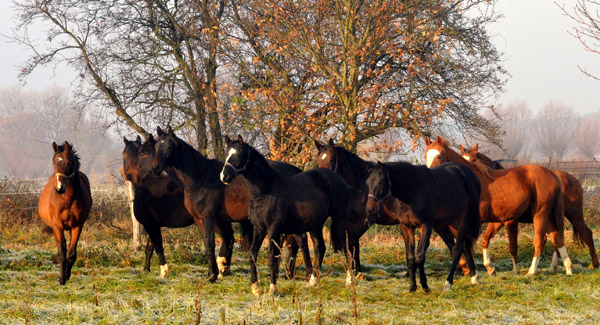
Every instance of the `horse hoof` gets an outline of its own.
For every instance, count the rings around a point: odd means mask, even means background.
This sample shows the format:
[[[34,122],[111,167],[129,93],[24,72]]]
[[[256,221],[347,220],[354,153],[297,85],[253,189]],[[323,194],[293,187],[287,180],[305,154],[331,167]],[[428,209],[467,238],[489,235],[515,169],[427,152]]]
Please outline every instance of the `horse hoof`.
[[[359,272],[357,273],[355,278],[358,280],[364,280],[364,276],[363,276],[362,272]]]
[[[269,294],[271,295],[275,295],[277,292],[277,288],[275,284],[270,284],[269,290]]]
[[[162,278],[166,278],[168,276],[169,272],[168,265],[166,264],[164,265],[160,265],[160,277]]]
[[[256,297],[260,297],[261,295],[261,291],[260,287],[257,282],[253,283],[252,282],[251,288],[252,292]]]
[[[475,285],[478,284],[478,275],[476,272],[475,275],[471,277],[471,284]]]
[[[447,292],[451,290],[452,284],[450,284],[447,280],[442,290],[442,292]]]
[[[415,292],[417,288],[417,286],[415,285],[411,285],[409,289],[409,292]]]
[[[430,288],[428,286],[424,286],[422,287],[424,291],[425,292],[430,292]]]
[[[218,276],[214,275],[209,275],[208,281],[211,283],[213,283],[217,280]]]
[[[218,280],[223,280],[224,276],[224,274],[220,272],[219,273],[217,277]]]
[[[528,277],[533,276],[536,274],[532,272],[528,272],[526,275]]]
[[[308,282],[308,286],[311,287],[316,286],[318,283],[318,278],[313,274],[312,273]]]

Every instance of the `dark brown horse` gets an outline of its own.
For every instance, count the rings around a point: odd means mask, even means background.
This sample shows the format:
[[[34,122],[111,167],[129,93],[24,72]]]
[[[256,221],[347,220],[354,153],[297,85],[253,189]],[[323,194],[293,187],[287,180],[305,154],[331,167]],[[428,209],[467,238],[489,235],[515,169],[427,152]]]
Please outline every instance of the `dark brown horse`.
[[[424,166],[417,166],[404,162],[393,162],[391,163],[378,163],[370,171],[366,181],[369,192],[365,211],[371,216],[377,215],[383,203],[390,195],[409,205],[419,223],[423,225],[423,230],[418,246],[414,265],[409,270],[413,278],[418,267],[421,286],[425,291],[429,290],[424,267],[426,254],[434,224],[452,228],[456,233],[456,241],[452,253],[452,264],[443,290],[447,292],[451,287],[460,256],[464,253],[470,270],[472,284],[477,284],[477,275],[472,254],[472,247],[478,236],[480,228],[479,209],[480,182],[472,171],[467,167],[452,163],[446,163],[431,169]]]
[[[158,126],[157,131],[158,135],[155,146],[155,153],[152,163],[152,170],[156,176],[172,167],[172,178],[182,185],[184,193],[184,204],[189,213],[194,217],[194,221],[202,231],[208,263],[209,281],[214,281],[217,276],[217,262],[215,256],[215,230],[221,229],[231,229],[231,222],[240,222],[245,228],[250,224],[248,220],[248,191],[243,180],[237,179],[227,186],[220,181],[219,175],[224,163],[214,159],[208,159],[184,141],[178,138],[170,127],[166,133]],[[292,246],[298,245],[302,248],[306,268],[308,274],[312,268],[306,236],[297,241],[292,241]],[[288,175],[293,175],[300,172],[300,169],[285,163],[271,162],[269,164],[280,173]],[[292,260],[295,264],[295,255]],[[299,240],[302,244],[297,244]]]
[[[52,144],[54,152],[53,160],[54,172],[50,177],[41,194],[38,204],[38,210],[41,218],[48,227],[43,232],[53,233],[57,244],[60,269],[60,284],[64,285],[71,276],[71,270],[77,258],[77,245],[83,226],[89,215],[92,203],[89,181],[86,175],[79,171],[80,166],[78,154],[66,140],[63,145]],[[67,249],[64,233],[66,229],[70,234],[70,242]]]
[[[318,151],[316,159],[318,167],[331,169],[343,177],[349,187],[350,197],[348,211],[349,230],[352,234],[353,242],[349,243],[350,249],[353,255],[357,276],[361,276],[362,268],[360,262],[360,238],[368,229],[371,224],[390,225],[399,225],[405,243],[407,264],[411,280],[410,291],[416,290],[416,283],[414,274],[410,274],[415,262],[415,228],[423,228],[408,205],[391,196],[384,201],[377,217],[367,219],[367,214],[365,210],[368,194],[368,190],[366,182],[370,169],[376,166],[374,162],[366,161],[337,144],[330,138],[327,144],[322,144],[315,140],[315,145]],[[454,244],[454,239],[449,228],[434,224],[434,228],[444,241],[451,252]],[[469,273],[465,261],[461,258],[461,266],[465,274]]]
[[[592,261],[593,268],[599,268],[599,262],[594,245],[592,232],[586,224],[584,219],[583,204],[583,189],[578,179],[574,176],[566,172],[559,170],[553,170],[553,173],[561,180],[564,203],[564,210],[565,216],[573,226],[574,236],[577,242],[585,243],[589,250]],[[473,162],[480,161],[492,169],[505,169],[499,164],[493,162],[490,158],[478,151],[478,146],[476,143],[472,148],[466,149],[460,144],[461,155],[467,160]],[[488,228],[482,239],[482,246],[487,248],[487,244],[496,233],[501,229],[504,224],[500,223],[489,223]],[[551,270],[556,267],[558,260],[558,255],[555,250],[551,265]]]
[[[536,165],[528,165],[502,170],[492,170],[480,163],[470,163],[459,154],[450,148],[443,138],[439,137],[433,142],[426,138],[427,148],[425,152],[428,167],[434,167],[444,162],[455,162],[469,167],[477,175],[482,185],[480,206],[481,222],[500,222],[506,225],[509,241],[509,247],[513,260],[513,272],[518,273],[520,269],[517,256],[517,231],[519,222],[534,223],[534,257],[527,275],[532,275],[536,273],[547,233],[561,256],[567,275],[572,275],[572,266],[564,242],[564,210],[560,180],[549,169]],[[483,250],[484,263],[489,273],[493,272],[487,249]]]
[[[325,247],[322,232],[323,225],[327,218],[331,216],[331,240],[335,251],[346,251],[346,242],[352,242],[351,238],[347,238],[347,222],[348,186],[341,177],[329,169],[315,168],[289,177],[273,169],[263,155],[249,145],[238,135],[237,140],[231,141],[228,137],[224,138],[227,145],[227,158],[220,174],[221,181],[226,184],[231,184],[238,179],[244,181],[249,192],[248,216],[254,227],[254,233],[250,251],[250,270],[252,290],[254,294],[261,294],[257,276],[256,261],[260,247],[267,236],[269,245],[270,292],[275,293],[279,267],[279,250],[283,234],[301,234],[309,232],[316,247],[315,268],[317,275],[324,257]]]

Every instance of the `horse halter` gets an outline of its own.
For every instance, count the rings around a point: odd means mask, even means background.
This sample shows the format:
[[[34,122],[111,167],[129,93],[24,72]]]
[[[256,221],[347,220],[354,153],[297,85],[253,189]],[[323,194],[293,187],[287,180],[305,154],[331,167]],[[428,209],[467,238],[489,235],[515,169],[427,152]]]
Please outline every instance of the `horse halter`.
[[[388,184],[388,192],[384,195],[381,197],[378,196],[370,193],[369,192],[368,197],[373,199],[377,204],[381,204],[382,203],[390,197],[392,189],[391,183],[391,179],[390,179],[388,170],[386,169],[383,170],[387,173],[386,174],[388,179],[389,186]]]
[[[229,162],[229,159],[226,160],[224,164],[226,166],[228,166],[234,170],[235,175],[237,175],[245,171],[247,166],[248,166],[250,158],[250,150],[247,150],[247,159],[245,163],[242,167],[238,168]]]

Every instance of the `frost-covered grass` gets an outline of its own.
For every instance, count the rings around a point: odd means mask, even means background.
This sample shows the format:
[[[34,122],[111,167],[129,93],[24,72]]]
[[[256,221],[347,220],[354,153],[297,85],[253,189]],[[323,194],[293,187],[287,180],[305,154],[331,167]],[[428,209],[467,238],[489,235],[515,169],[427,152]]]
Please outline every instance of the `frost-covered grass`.
[[[574,276],[566,277],[562,265],[554,275],[547,271],[552,251],[549,242],[546,247],[538,276],[525,277],[532,256],[531,227],[523,227],[520,236],[519,255],[521,262],[521,274],[513,275],[506,239],[500,238],[492,243],[491,254],[499,275],[489,277],[481,264],[481,251],[477,245],[475,252],[480,279],[478,285],[472,286],[467,277],[457,277],[451,292],[441,293],[450,263],[449,253],[439,239],[434,240],[428,252],[426,268],[432,292],[409,293],[403,242],[395,231],[370,230],[362,241],[361,253],[366,277],[355,284],[356,300],[352,298],[352,288],[344,287],[345,269],[342,257],[328,249],[319,286],[306,287],[302,262],[298,260],[299,272],[294,282],[280,277],[276,297],[268,296],[268,270],[264,246],[259,257],[259,278],[264,293],[260,299],[252,295],[249,283],[249,264],[246,254],[236,250],[234,254],[233,274],[213,284],[206,280],[207,269],[199,232],[194,228],[165,230],[165,247],[170,273],[168,279],[160,279],[156,258],[152,259],[152,273],[142,272],[143,252],[130,250],[127,223],[121,220],[115,227],[92,223],[84,230],[78,251],[79,255],[70,280],[65,287],[58,284],[58,271],[54,239],[39,233],[37,227],[0,230],[0,323],[192,323],[198,320],[204,323],[316,323],[319,319],[324,323],[572,323],[597,321],[600,317],[600,271],[589,270],[590,259],[586,248],[575,246],[567,235],[568,249],[574,264]],[[600,241],[596,228],[594,234],[597,248]],[[354,315],[354,301],[357,307]]]

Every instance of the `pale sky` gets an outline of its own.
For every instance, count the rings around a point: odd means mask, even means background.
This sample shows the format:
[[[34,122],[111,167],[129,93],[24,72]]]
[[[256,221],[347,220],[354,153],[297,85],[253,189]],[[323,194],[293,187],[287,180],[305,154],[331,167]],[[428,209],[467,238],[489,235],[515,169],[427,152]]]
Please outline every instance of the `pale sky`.
[[[504,67],[511,75],[506,85],[506,92],[497,100],[497,104],[508,104],[515,101],[525,100],[533,111],[537,111],[545,104],[551,101],[561,102],[572,106],[579,114],[586,114],[600,109],[600,82],[584,75],[578,68],[579,65],[600,76],[600,55],[586,52],[577,39],[567,33],[576,25],[571,19],[565,16],[557,5],[551,0],[499,0],[495,10],[504,16],[499,23],[490,26],[490,32],[499,51],[504,53]],[[29,52],[15,44],[7,43],[6,38],[0,37],[1,48],[0,55],[0,88],[8,87],[19,83],[17,65],[24,61]],[[73,75],[68,73],[63,69],[55,70],[35,71],[27,80],[26,89],[41,89],[53,85],[68,87]],[[4,0],[0,2],[0,34],[10,34],[15,22],[13,16],[11,1]],[[557,0],[560,4],[565,3],[567,8],[572,9],[576,0]],[[42,34],[38,37],[43,40],[45,36]]]

